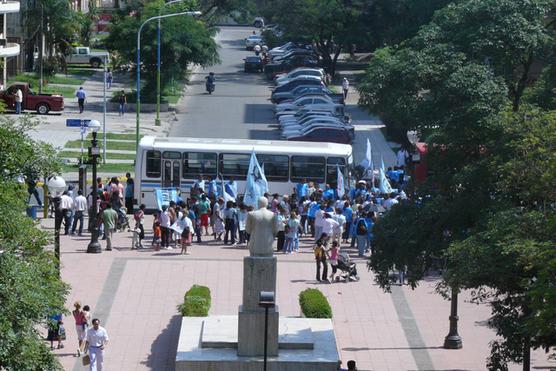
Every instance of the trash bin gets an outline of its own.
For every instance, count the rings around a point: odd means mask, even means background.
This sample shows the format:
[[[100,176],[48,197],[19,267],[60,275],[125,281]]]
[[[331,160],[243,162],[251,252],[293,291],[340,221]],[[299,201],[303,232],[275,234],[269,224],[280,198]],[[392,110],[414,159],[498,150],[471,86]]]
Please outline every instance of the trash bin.
[[[27,216],[35,220],[37,219],[37,206],[35,205],[28,205],[26,212]]]

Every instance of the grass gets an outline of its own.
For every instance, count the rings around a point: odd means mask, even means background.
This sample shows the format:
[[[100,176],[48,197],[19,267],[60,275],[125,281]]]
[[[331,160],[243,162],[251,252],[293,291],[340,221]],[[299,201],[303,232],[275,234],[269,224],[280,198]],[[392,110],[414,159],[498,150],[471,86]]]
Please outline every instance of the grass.
[[[107,149],[110,150],[122,150],[135,151],[135,142],[119,142],[107,141]],[[65,147],[66,148],[80,148],[81,146],[81,141],[79,140],[74,140],[66,142]],[[103,148],[102,147],[102,141],[99,141],[99,147]]]
[[[124,174],[127,172],[134,173],[134,164],[125,164],[111,163],[109,164],[103,164],[105,165],[99,164],[97,170],[97,171],[101,172],[112,173],[120,173]],[[69,173],[78,172],[78,165],[63,165],[62,168],[63,173]]]
[[[136,133],[115,133],[108,132],[106,133],[106,137],[107,139],[128,140],[135,141],[136,137]],[[91,140],[93,135],[89,133],[87,136],[87,139]],[[99,137],[103,137],[101,133],[99,133]],[[140,138],[144,137],[140,134]]]
[[[117,160],[135,160],[136,155],[131,153],[114,153],[106,152],[106,159]],[[68,151],[62,150],[64,151],[59,152],[59,156],[65,158],[72,158],[72,159],[81,157],[80,151]],[[84,149],[85,147],[84,156],[88,157],[86,146],[87,147],[87,143],[84,143]]]
[[[64,98],[73,98],[75,95],[76,90],[74,87],[60,86],[52,86],[48,85],[43,88],[43,93],[50,94],[60,94],[64,96]]]
[[[89,77],[95,74],[97,70],[86,68],[81,67],[77,67],[73,66],[75,67],[69,67],[67,68],[68,74],[69,74],[80,76]]]
[[[72,77],[68,77],[64,75],[58,74],[54,76],[49,78],[45,78],[45,85],[52,84],[71,85],[75,85],[77,86],[82,85],[85,80]],[[18,82],[26,82],[32,85],[35,90],[38,86],[38,82],[39,78],[35,74],[29,73],[24,73],[16,75],[9,79],[9,83]]]

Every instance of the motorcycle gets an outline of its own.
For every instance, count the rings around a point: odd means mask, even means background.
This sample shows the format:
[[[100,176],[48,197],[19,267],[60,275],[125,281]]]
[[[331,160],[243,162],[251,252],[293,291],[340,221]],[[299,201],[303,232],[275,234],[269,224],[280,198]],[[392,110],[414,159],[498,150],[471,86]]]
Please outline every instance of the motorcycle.
[[[210,96],[211,93],[214,92],[215,88],[214,77],[214,73],[211,72],[206,78],[206,90]]]

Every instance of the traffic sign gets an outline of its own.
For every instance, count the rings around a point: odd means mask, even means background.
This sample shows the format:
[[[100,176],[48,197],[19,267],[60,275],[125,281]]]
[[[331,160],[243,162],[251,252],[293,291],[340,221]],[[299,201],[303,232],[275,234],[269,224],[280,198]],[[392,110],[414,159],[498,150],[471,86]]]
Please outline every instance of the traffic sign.
[[[66,126],[69,127],[81,127],[83,126],[87,128],[91,120],[89,119],[67,119],[66,122]]]

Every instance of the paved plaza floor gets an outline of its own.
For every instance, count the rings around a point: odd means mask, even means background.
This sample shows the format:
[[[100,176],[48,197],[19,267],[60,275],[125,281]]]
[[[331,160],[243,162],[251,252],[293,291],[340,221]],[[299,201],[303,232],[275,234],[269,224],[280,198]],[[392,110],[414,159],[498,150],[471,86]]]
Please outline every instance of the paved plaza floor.
[[[106,352],[105,370],[173,370],[181,320],[176,307],[183,299],[184,294],[194,283],[210,287],[212,298],[211,314],[236,314],[242,297],[242,258],[249,253],[245,247],[224,246],[207,237],[208,242],[190,247],[188,255],[181,255],[179,250],[131,250],[131,235],[128,231],[115,234],[114,251],[97,254],[86,254],[89,237],[61,236],[62,278],[72,286],[66,307],[70,310],[75,299],[91,306],[93,317],[100,318],[111,339]],[[304,239],[299,253],[292,255],[278,254],[277,301],[281,316],[300,316],[298,293],[307,288],[317,288],[323,292],[332,306],[335,332],[342,361],[355,359],[360,370],[484,370],[489,342],[494,339],[494,333],[485,325],[490,313],[488,306],[471,304],[465,292],[460,297],[459,327],[464,346],[462,350],[446,350],[442,348],[444,337],[447,333],[450,304],[435,293],[436,279],[425,280],[415,291],[406,286],[393,288],[391,293],[385,293],[375,284],[362,259],[354,258],[361,278],[359,282],[324,284],[315,282],[315,268],[310,241]],[[64,349],[54,351],[66,370],[86,370],[76,356],[77,341],[72,318],[66,317],[67,338]],[[533,352],[533,367],[544,369],[556,368],[556,362],[549,362],[543,352]],[[52,232],[53,220],[42,221],[42,228]],[[519,370],[520,366],[515,365],[510,369]]]

